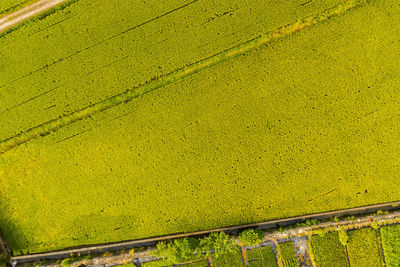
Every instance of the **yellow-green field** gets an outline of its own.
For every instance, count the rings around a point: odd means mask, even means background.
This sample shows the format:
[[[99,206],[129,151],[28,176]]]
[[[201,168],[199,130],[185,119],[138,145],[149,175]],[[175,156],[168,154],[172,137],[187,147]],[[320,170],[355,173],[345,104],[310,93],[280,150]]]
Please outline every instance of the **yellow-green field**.
[[[210,67],[182,80],[64,127],[49,135],[33,139],[0,155],[0,226],[15,253],[36,252],[77,245],[116,241],[204,229],[397,200],[400,195],[398,183],[400,132],[400,6],[396,0],[374,0],[301,31],[270,42],[246,54]],[[208,1],[80,1],[37,22],[28,24],[0,39],[0,139],[4,140],[43,123],[105,99],[150,80],[208,57],[298,19],[323,12],[342,1],[313,1],[303,6],[304,1],[224,1],[216,5]]]
[[[0,3],[0,17],[7,14],[24,6],[25,5],[35,2],[35,0],[1,0]]]

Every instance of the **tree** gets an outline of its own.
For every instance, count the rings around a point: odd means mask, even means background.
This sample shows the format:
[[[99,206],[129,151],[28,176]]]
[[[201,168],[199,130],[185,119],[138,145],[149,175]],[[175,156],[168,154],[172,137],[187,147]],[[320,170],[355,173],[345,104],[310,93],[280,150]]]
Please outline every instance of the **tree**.
[[[235,244],[233,240],[228,235],[223,232],[218,232],[220,233],[212,233],[208,236],[200,240],[200,248],[199,246],[200,251],[204,251],[206,252],[206,256],[209,256],[210,251],[214,249],[215,257],[217,258],[223,255],[225,255],[233,252],[235,248]]]
[[[240,233],[238,238],[241,245],[248,246],[253,246],[258,244],[262,242],[263,240],[263,232],[259,230],[249,229],[247,229]]]
[[[195,251],[199,245],[199,241],[194,238],[184,238],[180,239],[177,239],[172,242],[167,244],[166,242],[162,241],[157,244],[157,251],[153,252],[152,255],[164,258],[168,258],[171,262],[176,263],[187,261],[192,259]]]

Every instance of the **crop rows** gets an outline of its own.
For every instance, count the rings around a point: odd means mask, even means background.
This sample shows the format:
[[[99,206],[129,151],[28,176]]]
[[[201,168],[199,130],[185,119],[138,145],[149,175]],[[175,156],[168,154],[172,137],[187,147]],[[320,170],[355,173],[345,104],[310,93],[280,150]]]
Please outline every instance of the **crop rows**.
[[[23,144],[0,155],[0,226],[15,254],[30,253],[86,244],[102,243],[233,225],[395,200],[398,196],[398,163],[397,114],[400,97],[397,90],[400,81],[394,73],[399,67],[398,45],[400,37],[393,19],[400,17],[399,6],[383,0],[366,5],[240,56],[208,68],[174,84],[170,84],[125,104],[118,105],[66,126],[53,133]],[[2,140],[50,120],[100,101],[250,39],[264,33],[335,5],[337,1],[314,1],[302,8],[285,1],[230,2],[213,6],[207,1],[155,1],[133,7],[131,1],[78,1],[67,8],[0,38],[0,135]]]
[[[192,63],[255,37],[261,31],[266,32],[283,24],[287,21],[254,21],[242,15],[251,9],[261,13],[270,7],[261,1],[256,1],[251,4],[241,1],[231,1],[228,6],[224,5],[211,8],[207,1],[170,1],[166,3],[155,1],[157,5],[149,2],[139,5],[122,1],[106,2],[98,0],[94,1],[80,1],[63,10],[9,34],[0,40],[1,52],[4,57],[2,63],[8,67],[1,71],[0,86],[4,92],[0,101],[0,118],[14,122],[10,125],[0,128],[0,136],[3,140],[42,123],[108,98]],[[290,19],[287,23],[296,21],[296,18],[280,13],[291,8],[283,6],[272,13],[273,17]],[[227,26],[226,16],[217,20],[207,21],[226,11],[230,10],[229,22],[233,25]],[[312,12],[306,8],[299,16],[306,16]],[[325,4],[317,7],[311,11],[322,11]],[[239,31],[235,25],[241,25],[240,29],[247,27],[245,32]],[[196,11],[205,9],[209,11],[197,14]],[[209,44],[209,38],[216,40]],[[141,10],[140,16],[136,13]]]
[[[311,237],[312,250],[317,266],[325,266],[329,265],[342,266],[354,266],[358,267],[367,266],[399,266],[400,262],[400,258],[397,253],[400,234],[398,225],[382,226],[379,230],[371,228],[365,228],[354,230],[349,230],[345,233],[348,237],[341,236],[336,232],[332,232],[322,235],[315,235]]]
[[[380,230],[382,240],[382,244],[384,255],[386,266],[390,267],[399,266],[400,264],[400,225],[391,225],[393,226],[389,226],[381,227]]]

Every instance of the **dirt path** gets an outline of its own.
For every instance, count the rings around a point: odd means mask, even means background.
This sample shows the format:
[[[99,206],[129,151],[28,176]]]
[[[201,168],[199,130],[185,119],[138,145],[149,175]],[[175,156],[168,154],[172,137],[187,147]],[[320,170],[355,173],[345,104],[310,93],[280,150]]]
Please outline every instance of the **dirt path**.
[[[1,33],[27,20],[59,5],[70,0],[40,0],[10,14],[0,18],[0,33]]]

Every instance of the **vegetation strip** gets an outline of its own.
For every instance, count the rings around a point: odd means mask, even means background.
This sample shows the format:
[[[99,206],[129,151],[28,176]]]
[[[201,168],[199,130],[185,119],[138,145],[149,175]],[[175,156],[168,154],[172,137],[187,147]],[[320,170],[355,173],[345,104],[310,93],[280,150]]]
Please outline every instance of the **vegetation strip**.
[[[0,142],[0,155],[17,146],[27,142],[37,137],[44,136],[72,123],[89,117],[97,113],[111,108],[117,105],[131,101],[136,98],[157,89],[178,81],[200,71],[227,60],[244,54],[273,40],[287,36],[333,17],[344,14],[348,10],[358,7],[367,2],[367,0],[351,0],[327,10],[321,14],[311,16],[301,19],[296,22],[279,28],[257,37],[251,40],[221,52],[205,59],[184,67],[159,78],[155,78],[149,82],[120,94],[94,104],[53,120],[46,122]]]

